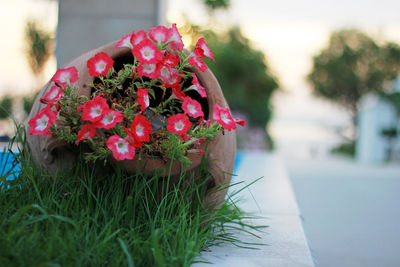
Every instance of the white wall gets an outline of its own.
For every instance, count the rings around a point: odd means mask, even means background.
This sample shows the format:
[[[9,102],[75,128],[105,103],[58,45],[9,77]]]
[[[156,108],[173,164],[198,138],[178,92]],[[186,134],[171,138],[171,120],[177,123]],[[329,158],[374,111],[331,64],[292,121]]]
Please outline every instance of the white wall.
[[[382,130],[389,128],[396,127],[397,121],[396,113],[392,105],[382,99],[378,95],[370,94],[361,99],[360,104],[358,118],[358,136],[356,144],[356,156],[357,160],[366,163],[382,163],[387,159],[388,151],[390,148],[387,138],[382,135]]]

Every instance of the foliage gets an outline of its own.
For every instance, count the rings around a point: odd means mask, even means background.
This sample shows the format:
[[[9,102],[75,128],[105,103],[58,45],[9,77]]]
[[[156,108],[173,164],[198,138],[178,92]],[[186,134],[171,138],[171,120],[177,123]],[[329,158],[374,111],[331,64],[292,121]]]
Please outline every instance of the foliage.
[[[400,92],[394,92],[392,93],[383,93],[381,96],[385,99],[391,103],[396,110],[397,113],[400,117]]]
[[[264,127],[270,120],[272,115],[271,96],[277,90],[279,86],[277,78],[273,75],[268,65],[264,54],[260,51],[252,48],[250,41],[243,36],[239,28],[235,27],[229,30],[228,33],[220,35],[208,30],[204,32],[208,44],[214,53],[215,58],[215,62],[208,60],[207,64],[216,76],[222,88],[224,94],[232,110],[238,110],[246,114],[249,119],[249,123],[255,126],[260,126]]]
[[[34,21],[28,21],[25,28],[25,38],[27,46],[26,51],[28,62],[30,67],[33,74],[38,76],[42,73],[45,65],[52,53],[53,43],[53,39],[51,34],[42,29],[38,23]]]
[[[361,32],[353,29],[354,30],[343,30],[332,33],[328,47],[323,50],[313,58],[313,68],[308,78],[312,85],[315,94],[340,104],[349,109],[355,115],[357,111],[357,101],[364,95],[370,92],[382,92],[384,89],[385,82],[393,80],[398,74],[400,70],[400,46],[393,43],[388,43],[384,45],[377,44],[373,39]]]
[[[217,9],[225,9],[229,8],[230,4],[230,0],[203,0],[203,3],[208,7],[211,12]]]
[[[354,157],[356,152],[356,142],[352,140],[353,141],[342,143],[332,149],[332,153],[339,154],[351,157]]]
[[[0,101],[0,119],[5,119],[9,117],[11,115],[12,111],[12,98],[9,96],[4,96]]]
[[[203,164],[197,174],[182,173],[177,184],[166,186],[170,178],[144,173],[128,174],[116,166],[89,166],[81,159],[77,160],[74,168],[68,172],[61,172],[52,177],[20,154],[16,156],[21,165],[21,170],[18,177],[12,180],[6,180],[14,175],[13,171],[3,171],[0,175],[0,223],[0,266],[71,266],[188,266],[199,260],[200,252],[212,245],[225,242],[240,246],[254,247],[254,244],[248,244],[237,239],[234,234],[243,231],[254,235],[263,228],[249,224],[243,220],[252,218],[240,211],[230,197],[218,210],[203,206],[207,181],[211,177]],[[6,152],[0,160],[4,163],[4,155],[11,155]]]

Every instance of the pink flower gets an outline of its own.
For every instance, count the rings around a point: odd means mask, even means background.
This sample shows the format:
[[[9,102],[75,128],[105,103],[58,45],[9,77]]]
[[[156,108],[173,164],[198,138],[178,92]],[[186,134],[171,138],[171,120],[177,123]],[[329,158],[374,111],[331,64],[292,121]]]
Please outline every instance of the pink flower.
[[[181,81],[181,77],[178,69],[176,69],[166,65],[160,65],[159,79],[164,83],[165,83],[166,87],[171,87],[177,84]]]
[[[146,120],[145,116],[138,114],[140,115],[136,115],[130,127],[132,132],[135,139],[136,140],[142,142],[149,142],[150,140],[150,135],[152,132],[152,127],[150,122]]]
[[[149,78],[154,79],[158,78],[160,70],[159,69],[157,64],[151,64],[143,63],[145,64],[140,64],[137,68],[137,72],[139,76],[145,76]]]
[[[143,30],[139,30],[136,34],[132,33],[131,37],[131,41],[130,39],[132,46],[133,44],[133,47],[137,45],[144,40],[147,39],[147,35],[145,31]]]
[[[49,104],[35,115],[28,123],[29,125],[29,131],[30,135],[50,135],[52,134],[49,129],[54,123],[57,118],[56,112],[51,109],[51,105]]]
[[[204,114],[201,107],[200,103],[193,99],[189,97],[185,97],[182,104],[182,108],[185,113],[194,118],[200,117],[204,117]]]
[[[103,114],[102,118],[95,123],[94,124],[95,127],[100,128],[110,129],[114,127],[115,127],[116,124],[122,122],[124,117],[123,116],[122,111],[116,111],[109,109]]]
[[[204,87],[200,84],[196,75],[194,74],[193,73],[192,85],[193,83],[192,88],[195,90],[200,94],[200,96],[204,98],[207,97],[206,91]]]
[[[44,104],[50,103],[54,103],[56,101],[64,95],[64,91],[57,86],[52,86],[50,90],[46,93],[44,97],[40,98],[40,102]]]
[[[181,113],[169,117],[167,123],[167,129],[169,132],[176,133],[182,137],[184,137],[186,133],[191,127],[192,125],[187,115],[182,113]]]
[[[98,53],[87,61],[87,68],[88,66],[90,76],[97,76],[101,75],[106,76],[109,70],[113,65],[114,61],[108,54],[104,52],[99,52],[101,53]]]
[[[206,64],[202,61],[200,55],[197,53],[193,53],[191,57],[188,60],[189,64],[193,66],[198,67],[203,73],[207,68]]]
[[[141,112],[143,112],[149,105],[149,100],[148,89],[146,89],[138,88],[137,93],[138,99],[138,103],[141,107]]]
[[[88,121],[95,122],[99,121],[102,117],[104,113],[108,112],[109,108],[106,99],[100,96],[96,96],[91,100],[87,102],[81,106],[80,107],[83,111],[82,116],[82,120]]]
[[[135,147],[126,140],[117,135],[110,136],[106,143],[107,148],[112,151],[113,157],[117,160],[122,160],[127,159],[129,160],[134,158],[135,156]]]
[[[134,35],[134,32],[132,32],[132,33],[125,36],[112,48],[124,48],[124,47],[132,49],[133,47],[133,46],[131,42],[132,35]]]
[[[211,50],[205,42],[204,38],[200,38],[197,42],[195,48],[196,53],[202,57],[206,56],[214,60],[215,62],[214,56]]]
[[[146,39],[142,41],[132,49],[132,51],[133,55],[137,58],[140,63],[156,64],[157,63],[162,59],[162,55],[161,51],[157,49],[152,41],[146,38]]]
[[[78,145],[80,141],[84,140],[90,137],[92,137],[96,135],[96,130],[94,126],[92,124],[88,123],[81,127],[81,130],[78,131],[78,136],[77,134],[78,140],[76,143],[76,145]]]
[[[163,64],[160,68],[159,79],[164,83],[168,83],[171,78],[171,72],[172,68],[168,66],[164,65]]]
[[[169,46],[173,49],[176,50],[182,50],[184,46],[181,36],[178,31],[175,23],[174,23],[169,30],[168,37]]]
[[[149,37],[156,43],[165,43],[168,39],[166,38],[170,37],[168,35],[169,31],[167,27],[160,25],[159,26],[152,28],[149,31]]]
[[[243,128],[246,124],[247,123],[243,120],[238,118],[235,118],[234,120],[236,124],[242,126]]]
[[[230,113],[229,108],[223,108],[221,107],[217,104],[215,104],[213,112],[213,120],[217,121],[223,128],[229,131],[233,130],[231,129],[237,129],[236,124],[232,117]]]
[[[69,68],[63,69],[58,69],[57,71],[52,78],[51,81],[55,82],[59,84],[63,87],[65,87],[69,84],[71,84],[77,81],[78,79],[78,72],[77,70],[74,66]]]
[[[170,54],[167,54],[167,55],[163,57],[162,62],[163,65],[171,67],[175,67],[179,62],[179,58],[175,57]]]

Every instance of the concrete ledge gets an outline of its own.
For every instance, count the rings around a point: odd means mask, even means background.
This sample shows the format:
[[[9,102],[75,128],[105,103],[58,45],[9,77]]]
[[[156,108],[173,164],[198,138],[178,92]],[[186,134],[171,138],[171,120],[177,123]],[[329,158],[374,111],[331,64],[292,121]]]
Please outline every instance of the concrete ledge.
[[[241,202],[239,202],[239,207],[245,211],[261,217],[262,219],[251,221],[255,225],[268,225],[269,227],[263,233],[259,233],[261,240],[242,233],[238,234],[238,238],[247,242],[254,242],[266,244],[263,246],[258,246],[258,250],[253,250],[240,248],[227,244],[210,248],[210,252],[203,252],[201,257],[217,266],[244,266],[248,267],[257,266],[314,266],[310,251],[302,225],[299,211],[289,178],[283,165],[277,156],[273,154],[248,152],[242,154],[243,156],[237,172],[238,176],[234,178],[233,182],[238,182],[242,181],[248,184],[260,177],[264,177],[248,189],[244,190],[240,193]],[[204,263],[197,263],[192,266],[198,267],[211,265]]]

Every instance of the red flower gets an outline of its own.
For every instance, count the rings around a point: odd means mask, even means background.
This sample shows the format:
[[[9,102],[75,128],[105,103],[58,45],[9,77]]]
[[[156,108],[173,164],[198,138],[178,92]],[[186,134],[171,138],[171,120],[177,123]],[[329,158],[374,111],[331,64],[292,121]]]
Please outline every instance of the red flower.
[[[182,101],[184,100],[182,99],[184,99],[186,95],[182,92],[181,87],[179,85],[175,85],[170,88],[172,88],[172,92],[175,97],[176,98]]]
[[[160,70],[159,69],[157,65],[158,64],[151,64],[143,63],[145,64],[140,64],[137,68],[137,72],[139,76],[145,76],[149,78],[154,79],[158,78]]]
[[[200,38],[197,42],[195,48],[196,53],[202,57],[206,56],[214,60],[215,62],[214,56],[211,50],[207,45],[205,42],[204,38]]]
[[[133,46],[133,47],[137,45],[144,40],[147,39],[147,35],[145,31],[143,30],[139,30],[136,34],[132,33],[131,40],[130,40]]]
[[[167,54],[167,55],[163,57],[162,62],[163,65],[167,66],[172,67],[176,66],[179,62],[179,58],[175,57],[170,54]]]
[[[65,87],[69,84],[71,84],[77,81],[78,79],[78,72],[76,68],[74,67],[69,67],[71,68],[62,69],[58,69],[57,71],[52,78],[51,81],[55,82],[59,84],[63,87]]]
[[[152,132],[152,127],[150,122],[146,120],[145,116],[138,114],[140,115],[135,116],[133,122],[130,127],[135,139],[136,140],[142,142],[149,142],[150,140],[150,135]]]
[[[54,123],[57,118],[56,112],[51,109],[51,105],[47,105],[45,108],[40,111],[28,122],[29,126],[29,131],[30,135],[50,135],[52,134],[49,129]]]
[[[106,99],[100,96],[96,96],[91,100],[87,102],[83,105],[79,107],[79,108],[83,110],[82,116],[82,120],[88,121],[95,122],[99,121],[102,117],[104,113],[108,112],[109,108]]]
[[[78,136],[77,134],[78,140],[76,143],[76,145],[78,145],[80,141],[84,140],[90,137],[92,137],[96,135],[96,131],[95,127],[91,124],[88,124],[90,123],[84,125],[80,128],[82,129],[78,131]]]
[[[201,107],[200,103],[193,99],[189,97],[185,97],[182,104],[182,108],[185,113],[194,118],[200,117],[204,117],[204,114]]]
[[[53,103],[63,96],[64,95],[64,91],[60,88],[57,86],[52,86],[50,90],[46,93],[44,97],[40,98],[40,102],[45,104],[49,103]]]
[[[109,70],[113,65],[114,61],[108,54],[104,52],[99,52],[101,53],[98,53],[87,61],[87,66],[89,70],[89,74],[92,76],[97,76],[101,75],[106,76]]]
[[[157,49],[152,41],[146,38],[137,45],[132,49],[132,54],[138,59],[140,63],[156,64],[157,63],[162,59],[162,55],[161,51]]]
[[[160,25],[159,26],[152,28],[149,31],[149,37],[156,43],[165,43],[168,39],[166,38],[170,37],[168,35],[169,31],[167,27]]]
[[[116,160],[122,160],[127,159],[129,160],[134,158],[135,156],[135,147],[127,141],[119,136],[118,135],[114,135],[110,137],[109,138],[106,143],[107,148],[112,151],[113,155]]]
[[[122,126],[124,130],[127,135],[125,139],[129,142],[135,147],[142,147],[142,142],[139,141],[135,139],[135,137],[131,131],[129,130],[124,126]]]
[[[182,41],[181,35],[180,35],[178,30],[177,29],[176,24],[172,24],[171,28],[169,29],[168,38],[169,45],[172,49],[177,50],[182,50],[184,46],[183,42]]]
[[[184,137],[186,133],[191,127],[192,125],[187,115],[182,113],[181,113],[169,117],[167,123],[167,129],[169,132],[176,133],[182,137]]]
[[[118,111],[110,110],[110,109],[104,113],[101,119],[94,124],[95,127],[100,128],[110,129],[114,127],[115,127],[116,124],[122,122],[124,117],[123,116],[122,111]]]
[[[141,107],[141,112],[143,112],[149,105],[149,100],[148,89],[146,89],[138,88],[137,94],[138,98],[138,103]]]
[[[203,73],[207,68],[206,64],[202,61],[200,55],[195,51],[192,55],[188,60],[189,64],[193,66],[198,67]]]
[[[246,124],[247,123],[243,120],[238,118],[235,118],[234,120],[236,124],[242,126],[243,128]]]
[[[213,112],[213,120],[217,121],[223,128],[229,131],[233,130],[231,129],[237,129],[236,124],[232,117],[230,113],[229,108],[223,108],[221,107],[217,104],[215,104]]]
[[[126,47],[132,49],[133,47],[132,43],[131,42],[132,35],[134,35],[134,32],[132,32],[132,33],[125,36],[112,48],[121,48]]]
[[[190,86],[199,93],[201,97],[205,98],[206,97],[207,97],[206,91],[204,87],[200,84],[196,75],[194,73],[193,75],[192,84],[194,85]]]

